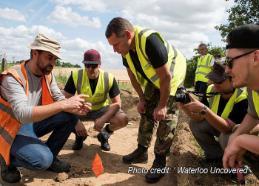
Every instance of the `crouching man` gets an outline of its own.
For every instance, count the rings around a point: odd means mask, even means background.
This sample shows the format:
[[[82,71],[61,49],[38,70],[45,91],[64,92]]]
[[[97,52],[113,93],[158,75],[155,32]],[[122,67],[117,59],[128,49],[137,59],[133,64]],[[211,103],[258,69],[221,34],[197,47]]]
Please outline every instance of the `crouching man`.
[[[128,122],[128,119],[126,115],[120,108],[121,107],[120,92],[118,85],[115,79],[112,74],[105,72],[100,69],[101,61],[101,57],[99,52],[93,49],[89,49],[84,54],[84,58],[83,63],[86,69],[81,69],[77,71],[72,73],[65,86],[64,91],[64,95],[68,98],[72,96],[77,92],[79,94],[84,94],[88,96],[87,100],[92,106],[92,110],[84,116],[79,119],[84,120],[93,120],[95,123],[94,128],[100,132],[97,137],[101,144],[101,149],[105,151],[110,151],[110,146],[108,140],[111,135],[114,131],[126,126]],[[83,142],[86,138],[87,134],[86,130],[82,122],[80,120],[76,126],[75,130],[76,134],[76,138],[75,143],[72,148],[74,150],[80,150],[83,146]],[[108,94],[111,100],[111,103],[109,103]],[[105,123],[110,123],[106,125]]]
[[[214,63],[213,69],[207,76],[213,84],[208,87],[207,93],[217,93],[208,98],[209,108],[203,103],[191,97],[192,101],[186,105],[181,104],[181,106],[187,114],[191,117],[190,126],[192,133],[199,144],[204,151],[205,155],[205,163],[221,163],[224,151],[223,151],[227,144],[228,138],[229,136],[236,127],[242,121],[246,114],[248,105],[246,89],[233,88],[230,77],[225,73],[225,66],[219,63]],[[219,142],[214,138],[219,136]]]
[[[78,119],[75,114],[80,114],[85,115],[90,109],[85,103],[84,96],[80,95],[65,99],[65,98],[58,87],[54,77],[51,72],[56,63],[56,61],[60,56],[60,46],[58,42],[42,34],[38,34],[30,47],[31,51],[31,55],[30,59],[5,71],[1,75],[0,88],[1,92],[0,101],[0,140],[1,178],[6,182],[13,183],[18,182],[21,178],[20,173],[17,167],[23,167],[33,170],[47,170],[55,172],[68,172],[70,169],[70,164],[60,160],[56,157],[67,140],[70,134],[74,129]],[[46,142],[42,142],[39,138],[50,132],[52,132]]]

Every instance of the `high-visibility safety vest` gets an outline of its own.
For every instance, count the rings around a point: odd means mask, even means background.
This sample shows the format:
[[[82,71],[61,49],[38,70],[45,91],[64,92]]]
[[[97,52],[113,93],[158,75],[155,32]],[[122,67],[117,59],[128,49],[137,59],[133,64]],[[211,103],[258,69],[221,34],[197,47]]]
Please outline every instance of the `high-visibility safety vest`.
[[[255,109],[256,112],[258,117],[259,117],[259,95],[256,91],[252,91],[252,96]]]
[[[222,118],[226,119],[230,116],[229,115],[233,109],[234,105],[239,102],[243,100],[247,99],[247,91],[246,89],[236,88],[234,92],[230,98],[229,99],[221,115]],[[218,112],[219,103],[221,95],[219,94],[216,95],[212,97],[208,98],[210,110],[211,109],[216,115]],[[210,85],[207,89],[207,93],[209,93],[213,92],[213,85]]]
[[[136,26],[134,29],[135,35],[135,43],[137,55],[144,73],[147,77],[153,84],[156,88],[160,89],[160,80],[155,70],[152,66],[150,62],[146,53],[146,41],[147,37],[154,33],[158,35],[164,44],[167,50],[168,56],[168,60],[166,64],[170,72],[172,77],[171,82],[171,86],[170,95],[175,95],[177,89],[183,82],[185,78],[186,72],[186,59],[181,52],[172,46],[166,41],[163,39],[159,33],[153,30],[148,29],[144,29],[140,27]],[[145,88],[148,82],[147,80],[143,78],[141,74],[138,72],[134,66],[133,62],[129,53],[128,52],[125,56],[126,59],[130,69],[133,73],[138,82],[142,87],[143,88]]]
[[[207,54],[204,56],[202,56],[198,58],[196,71],[195,72],[195,82],[199,81],[204,82],[208,82],[208,78],[206,78],[206,76],[211,70],[211,63],[213,56],[211,54]]]
[[[111,87],[112,87],[113,81],[114,78],[112,74],[105,72],[100,69],[99,70],[99,76],[98,80],[94,94],[92,92],[88,77],[85,69],[81,69],[72,73],[73,80],[76,88],[77,94],[85,94],[89,96],[89,98],[87,98],[87,102],[90,102],[92,105],[92,110],[95,111],[100,109],[108,105],[109,105],[109,100],[107,96]]]
[[[17,133],[21,126],[20,120],[19,122],[14,115],[11,105],[5,100],[0,96],[0,154],[1,158],[5,161],[6,165],[10,165],[10,152],[11,146],[15,138]],[[26,94],[28,97],[29,91],[29,86],[27,74],[25,67],[25,62],[22,63],[22,64],[14,66],[11,68],[1,73],[1,81],[3,77],[3,76],[10,75],[14,77],[21,85],[23,87]],[[51,74],[43,77],[41,82],[42,84],[42,105],[53,103],[53,99],[51,95],[50,86],[52,75],[51,77]]]

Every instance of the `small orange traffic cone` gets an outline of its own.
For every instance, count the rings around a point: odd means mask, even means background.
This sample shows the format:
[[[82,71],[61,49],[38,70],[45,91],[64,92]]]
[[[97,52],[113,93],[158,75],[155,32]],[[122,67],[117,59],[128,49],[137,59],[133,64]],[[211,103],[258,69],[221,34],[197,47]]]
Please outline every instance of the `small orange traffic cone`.
[[[94,173],[96,177],[97,177],[104,172],[104,168],[102,162],[102,161],[98,153],[96,153],[95,157],[92,163],[92,170]]]

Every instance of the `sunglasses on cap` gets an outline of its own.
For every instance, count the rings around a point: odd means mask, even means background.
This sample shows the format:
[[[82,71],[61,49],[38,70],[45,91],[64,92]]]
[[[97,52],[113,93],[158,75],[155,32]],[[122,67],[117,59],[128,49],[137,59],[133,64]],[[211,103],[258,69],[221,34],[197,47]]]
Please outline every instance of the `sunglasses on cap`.
[[[93,68],[94,69],[98,67],[98,64],[85,64],[85,67],[88,68]]]
[[[256,51],[257,50],[253,50],[251,51],[250,51],[246,53],[242,54],[232,58],[230,57],[226,57],[225,62],[226,66],[231,69],[232,67],[233,69],[233,65],[234,61],[235,60],[242,57],[247,55]]]

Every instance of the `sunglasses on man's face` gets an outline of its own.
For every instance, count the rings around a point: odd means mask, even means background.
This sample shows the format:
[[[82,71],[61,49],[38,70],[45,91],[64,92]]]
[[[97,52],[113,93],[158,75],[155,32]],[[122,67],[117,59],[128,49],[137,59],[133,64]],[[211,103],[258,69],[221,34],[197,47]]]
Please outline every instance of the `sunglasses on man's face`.
[[[88,68],[93,68],[94,69],[98,67],[98,64],[85,64],[85,67]]]
[[[242,54],[232,58],[230,57],[226,57],[225,62],[225,63],[227,66],[227,67],[231,69],[232,67],[233,69],[233,65],[234,61],[235,60],[242,57],[254,52],[255,51],[257,50],[253,50],[251,51],[250,51],[246,53]]]

